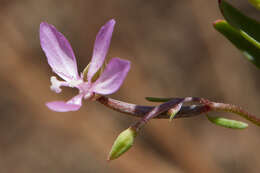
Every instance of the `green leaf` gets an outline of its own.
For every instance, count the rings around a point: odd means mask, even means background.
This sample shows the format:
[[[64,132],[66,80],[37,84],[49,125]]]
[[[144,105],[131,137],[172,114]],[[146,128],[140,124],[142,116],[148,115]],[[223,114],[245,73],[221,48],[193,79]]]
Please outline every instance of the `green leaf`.
[[[243,36],[242,32],[238,30],[233,27],[228,23],[224,20],[218,20],[216,21],[215,21],[213,25],[214,25],[215,29],[225,36],[225,37],[233,43],[237,48],[241,50],[243,54],[247,57],[247,59],[257,66],[259,69],[260,67],[260,49],[253,44],[247,39]]]
[[[243,36],[254,44],[256,44],[257,47],[260,48],[260,23],[255,20],[251,18],[250,18],[242,13],[237,9],[235,8],[230,4],[224,0],[219,0],[219,7],[222,13],[222,14],[228,23],[237,29],[241,30],[246,33]]]
[[[162,98],[150,97],[146,97],[145,99],[151,102],[166,102],[171,100],[174,98]]]
[[[238,129],[244,129],[248,127],[248,124],[245,123],[240,121],[234,120],[229,119],[220,117],[213,117],[207,116],[208,120],[214,124],[220,126],[227,128]]]
[[[249,0],[250,3],[255,7],[260,10],[260,0]]]

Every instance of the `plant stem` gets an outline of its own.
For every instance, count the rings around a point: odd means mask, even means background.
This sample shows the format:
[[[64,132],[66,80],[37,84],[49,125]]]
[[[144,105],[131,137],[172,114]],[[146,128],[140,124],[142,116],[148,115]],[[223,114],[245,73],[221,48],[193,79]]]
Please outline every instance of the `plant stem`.
[[[195,97],[176,98],[172,98],[169,102],[164,103],[158,106],[156,106],[161,108],[153,112],[153,109],[157,107],[154,106],[146,106],[138,105],[117,100],[103,96],[102,96],[95,100],[109,108],[119,112],[137,117],[142,118],[145,124],[149,119],[154,118],[161,118],[168,119],[171,113],[170,109],[164,110],[181,102],[179,101],[186,102],[197,102],[197,105],[183,106],[181,108],[174,118],[184,118],[193,117],[199,115],[203,115],[211,111],[228,112],[234,113],[246,119],[259,126],[260,126],[260,119],[251,114],[244,110],[240,107],[235,105],[222,103],[213,102],[207,99]],[[157,111],[156,115],[153,114]]]

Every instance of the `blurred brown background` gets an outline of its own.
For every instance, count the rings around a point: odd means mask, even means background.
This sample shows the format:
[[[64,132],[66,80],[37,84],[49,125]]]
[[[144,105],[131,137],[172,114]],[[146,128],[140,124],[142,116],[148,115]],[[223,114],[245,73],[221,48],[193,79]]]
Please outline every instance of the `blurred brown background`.
[[[72,89],[64,89],[62,94],[56,94],[49,90],[50,83],[49,79],[53,74],[40,47],[38,29],[41,21],[46,21],[56,26],[69,40],[76,54],[80,72],[84,69],[91,57],[95,36],[101,26],[111,18],[115,18],[117,22],[108,56],[113,57],[117,56],[132,61],[132,67],[128,76],[120,90],[111,97],[130,102],[147,105],[151,104],[144,100],[144,96],[170,97],[199,96],[222,102],[238,104],[253,113],[259,116],[260,86],[259,70],[250,63],[225,39],[212,28],[212,21],[222,17],[218,9],[216,0],[211,1],[201,0],[167,0],[163,1],[151,0],[133,0],[129,1],[119,0],[78,0],[73,1],[57,0],[0,0],[0,49],[1,53],[0,72],[1,87],[0,112],[0,173],[50,173],[121,172],[128,173],[144,172],[183,173],[234,172],[238,173],[247,172],[258,173],[260,169],[260,137],[260,129],[249,123],[249,128],[242,131],[226,129],[212,125],[202,116],[189,119],[179,119],[170,124],[168,120],[154,120],[150,122],[136,139],[134,147],[119,159],[108,163],[106,158],[116,136],[137,119],[130,116],[115,112],[95,102],[87,102],[78,112],[60,113],[52,112],[45,107],[45,102],[56,100],[68,100],[77,92]],[[232,3],[250,16],[259,17],[259,13],[255,10],[245,1],[232,0]],[[235,115],[220,114],[238,119]]]

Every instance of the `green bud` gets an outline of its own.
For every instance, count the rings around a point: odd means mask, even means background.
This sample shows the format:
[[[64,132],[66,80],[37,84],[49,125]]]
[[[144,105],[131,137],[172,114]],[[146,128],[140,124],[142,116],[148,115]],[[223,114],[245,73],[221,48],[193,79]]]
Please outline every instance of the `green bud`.
[[[115,141],[109,154],[108,160],[113,160],[119,157],[124,153],[129,150],[132,146],[134,141],[135,136],[137,135],[136,130],[130,127],[119,134],[119,135]]]
[[[250,3],[255,7],[260,10],[260,0],[249,0]]]
[[[213,117],[207,116],[207,117],[211,123],[212,122],[213,124],[217,124],[216,125],[228,128],[237,129],[244,129],[248,127],[248,124],[240,121],[234,120],[229,119],[220,117]]]

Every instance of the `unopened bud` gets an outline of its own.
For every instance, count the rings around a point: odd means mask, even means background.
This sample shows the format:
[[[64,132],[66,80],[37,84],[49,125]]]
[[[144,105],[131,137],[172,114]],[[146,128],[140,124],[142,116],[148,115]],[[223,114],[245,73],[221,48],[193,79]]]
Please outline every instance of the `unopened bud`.
[[[108,160],[113,160],[119,157],[124,153],[129,150],[132,146],[134,142],[134,139],[137,133],[136,130],[130,127],[119,134],[119,135],[115,141],[113,145],[109,155]]]
[[[182,106],[182,103],[180,103],[173,108],[168,111],[168,112],[170,116],[170,123],[172,121],[175,116],[180,110]]]

